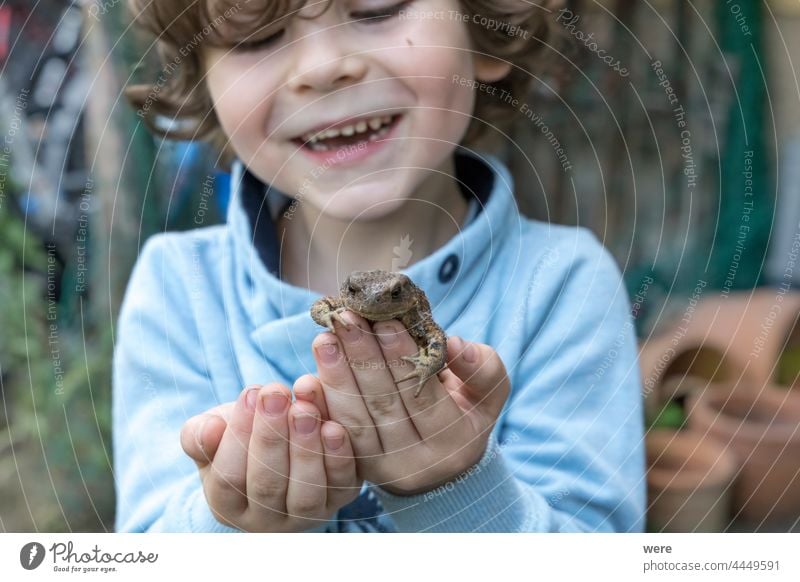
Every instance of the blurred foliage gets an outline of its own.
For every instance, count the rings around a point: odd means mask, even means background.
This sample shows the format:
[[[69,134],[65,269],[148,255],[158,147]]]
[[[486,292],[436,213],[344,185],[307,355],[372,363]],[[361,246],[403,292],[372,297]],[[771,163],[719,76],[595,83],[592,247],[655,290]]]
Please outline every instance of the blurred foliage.
[[[17,388],[20,383],[29,381],[35,385],[43,385],[47,380],[47,369],[40,364],[28,369],[28,361],[37,363],[47,361],[44,356],[47,343],[46,336],[46,322],[38,318],[26,318],[27,314],[38,313],[44,306],[43,302],[46,256],[36,240],[27,232],[21,218],[6,204],[0,211],[0,303],[3,307],[3,329],[0,335],[0,371],[3,381],[3,396],[7,407],[4,421],[16,421],[15,428],[29,435],[32,424],[24,414],[18,415],[19,408],[32,408],[32,394]]]
[[[778,370],[776,375],[778,384],[788,386],[800,386],[800,346],[794,345],[789,345],[783,353],[778,363]]]
[[[0,487],[3,492],[0,510],[3,528],[14,531],[92,531],[107,528],[113,518],[113,482],[110,470],[110,387],[111,343],[109,333],[96,328],[82,316],[73,325],[65,325],[58,316],[62,300],[83,301],[73,293],[62,293],[61,284],[64,267],[54,247],[48,245],[28,229],[22,216],[14,210],[12,194],[0,210],[0,303],[3,307],[3,327],[0,333],[0,368],[4,409],[0,439]]]
[[[670,401],[660,410],[656,418],[648,418],[647,421],[648,430],[655,429],[679,429],[683,427],[686,421],[686,415],[680,403],[674,401]]]

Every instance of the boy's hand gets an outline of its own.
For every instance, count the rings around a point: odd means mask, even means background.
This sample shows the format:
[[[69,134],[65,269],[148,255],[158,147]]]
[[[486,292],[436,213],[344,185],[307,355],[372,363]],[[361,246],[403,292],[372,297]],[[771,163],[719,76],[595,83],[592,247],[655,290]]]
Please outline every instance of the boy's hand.
[[[317,526],[358,495],[362,481],[357,477],[353,453],[347,432],[340,424],[324,420],[318,407],[307,401],[292,402],[289,389],[277,383],[261,387],[248,387],[235,402],[216,407],[186,422],[181,433],[181,444],[187,454],[197,463],[209,507],[219,522],[247,531],[274,532],[302,531]]]
[[[349,330],[336,322],[336,335],[326,332],[316,337],[313,347],[329,416],[344,426],[349,433],[361,476],[393,493],[407,495],[428,491],[453,479],[479,461],[485,450],[488,437],[509,394],[510,384],[504,365],[495,351],[488,345],[466,342],[454,337],[448,339],[448,369],[429,379],[417,398],[413,397],[417,383],[409,381],[396,386],[395,381],[405,376],[412,367],[400,358],[418,353],[418,347],[399,321],[378,322],[371,327],[367,321],[352,312],[346,312],[342,316],[352,324]]]

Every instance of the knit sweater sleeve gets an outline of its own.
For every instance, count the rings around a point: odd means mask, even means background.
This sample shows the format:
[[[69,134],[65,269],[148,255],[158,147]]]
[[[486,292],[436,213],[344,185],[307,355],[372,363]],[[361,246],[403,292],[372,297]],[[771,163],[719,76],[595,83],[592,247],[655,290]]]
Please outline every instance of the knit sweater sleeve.
[[[146,531],[179,531],[228,532],[237,531],[219,523],[212,515],[206,501],[195,464],[181,451],[179,435],[182,424],[190,417],[220,403],[204,365],[204,358],[196,327],[186,306],[191,289],[187,289],[178,264],[181,256],[170,235],[159,235],[150,239],[143,248],[129,283],[118,320],[113,368],[113,440],[115,477],[117,497],[116,530],[123,532]]]
[[[646,490],[644,462],[642,397],[635,336],[628,297],[615,261],[594,236],[579,228],[577,237],[551,250],[551,261],[534,273],[526,303],[527,346],[517,362],[506,362],[513,390],[481,461],[451,482],[429,492],[411,497],[396,496],[376,487],[377,494],[401,531],[600,532],[641,532],[644,528]]]

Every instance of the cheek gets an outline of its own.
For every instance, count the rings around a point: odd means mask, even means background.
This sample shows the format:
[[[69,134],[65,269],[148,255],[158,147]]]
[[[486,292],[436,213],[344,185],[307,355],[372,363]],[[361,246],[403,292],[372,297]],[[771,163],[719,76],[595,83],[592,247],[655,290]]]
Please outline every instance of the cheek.
[[[471,78],[472,68],[467,53],[460,50],[448,49],[431,55],[431,60],[437,59],[436,69],[416,73],[419,77],[416,90],[419,108],[418,123],[415,129],[416,134],[430,137],[432,141],[424,142],[426,150],[436,149],[448,143],[453,144],[461,142],[471,121],[475,104],[475,92],[469,88],[453,82],[453,78]]]
[[[419,106],[429,109],[423,112],[433,125],[426,125],[426,133],[433,133],[434,127],[441,132],[443,126],[448,126],[452,129],[443,133],[452,135],[458,127],[468,125],[475,106],[475,94],[473,90],[452,80],[474,77],[473,55],[466,31],[459,26],[454,26],[449,28],[448,33],[424,37],[425,31],[419,31],[419,42],[413,37],[409,38],[414,46],[420,46],[418,50],[406,51],[406,56],[397,59],[397,66],[403,68],[405,76],[414,79]],[[437,38],[436,42],[425,42],[425,38]],[[435,47],[424,47],[427,45],[439,45]]]
[[[263,138],[262,126],[258,120],[267,104],[261,96],[270,94],[268,89],[260,87],[259,78],[253,73],[236,64],[224,59],[217,62],[209,68],[206,79],[208,90],[211,96],[217,117],[223,129],[235,147],[250,146],[261,142]]]

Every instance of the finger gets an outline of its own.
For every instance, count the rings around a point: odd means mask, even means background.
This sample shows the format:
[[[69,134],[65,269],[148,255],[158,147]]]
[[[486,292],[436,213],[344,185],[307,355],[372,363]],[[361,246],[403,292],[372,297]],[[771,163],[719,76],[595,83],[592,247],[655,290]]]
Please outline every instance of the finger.
[[[180,439],[182,447],[188,456],[194,460],[201,468],[212,461],[233,410],[235,402],[229,402],[214,407],[198,415],[192,417],[185,422],[181,430]]]
[[[386,359],[370,325],[365,319],[350,311],[342,315],[350,324],[349,329],[336,323],[337,334],[341,340],[352,375],[380,438],[383,451],[390,452],[409,447],[419,442],[420,438],[409,418],[389,367],[401,364]]]
[[[203,468],[213,461],[215,455],[227,425],[225,419],[215,414],[205,413],[189,419],[182,427],[180,437],[181,445],[185,453],[196,462],[199,468]]]
[[[321,383],[318,378],[311,374],[307,374],[297,379],[293,387],[293,391],[297,400],[305,401],[315,405],[320,412],[322,420],[328,420],[329,418],[327,405],[323,388]]]
[[[320,381],[322,385],[330,417],[345,427],[349,434],[351,443],[357,458],[362,459],[368,462],[382,453],[379,437],[359,390],[355,383],[350,369],[346,362],[341,346],[336,336],[327,332],[316,336],[313,345],[313,351],[318,367]]]
[[[230,521],[247,507],[246,490],[247,455],[259,386],[248,386],[241,394],[236,402],[227,427],[223,435],[210,468],[204,479],[209,504],[221,520]]]
[[[215,415],[221,417],[226,423],[229,422],[231,416],[233,412],[235,405],[235,401],[231,402],[227,402],[216,406],[204,412],[203,414]]]
[[[362,481],[357,476],[355,460],[347,431],[337,423],[329,420],[321,426],[321,432],[324,454],[324,461],[328,490],[327,505],[330,510],[336,510],[359,495]]]
[[[460,392],[475,407],[480,410],[483,415],[496,419],[505,403],[510,391],[510,385],[505,367],[497,352],[490,346],[475,342],[469,342],[459,337],[451,337],[448,341],[448,355],[449,369],[458,377],[462,384]]]
[[[422,439],[426,440],[443,431],[450,429],[461,420],[462,414],[439,380],[436,374],[427,380],[420,393],[415,397],[417,386],[416,379],[400,382],[399,392],[412,421]],[[402,365],[390,367],[391,371],[397,382],[414,370],[414,365],[401,359],[405,356],[417,355],[419,348],[400,321],[393,320],[389,321],[376,323],[374,328],[386,361],[402,362]]]
[[[247,466],[247,495],[250,509],[261,515],[262,520],[272,520],[283,519],[286,514],[286,498],[290,468],[289,461],[289,444],[288,411],[291,400],[291,393],[287,388],[279,384],[270,384],[262,388],[259,393],[257,409],[253,424]]]
[[[321,519],[325,517],[326,501],[326,478],[320,432],[321,423],[319,410],[310,403],[299,401],[291,405],[289,413],[290,439],[289,450],[290,476],[286,498],[287,514],[299,518]]]

